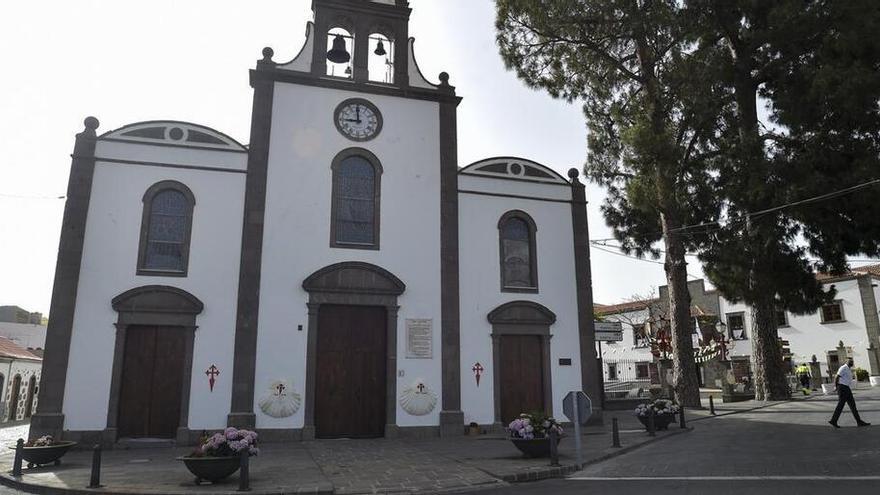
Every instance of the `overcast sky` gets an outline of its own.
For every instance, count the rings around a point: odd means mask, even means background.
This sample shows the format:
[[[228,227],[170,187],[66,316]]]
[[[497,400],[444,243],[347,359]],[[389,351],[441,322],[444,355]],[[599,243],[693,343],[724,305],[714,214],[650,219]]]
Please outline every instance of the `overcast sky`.
[[[215,128],[242,142],[248,142],[252,96],[247,77],[265,45],[274,48],[276,61],[288,61],[301,49],[307,21],[311,19],[310,0],[149,0],[55,0],[7,2],[0,17],[0,57],[5,67],[0,78],[0,238],[0,305],[13,304],[48,314],[64,201],[56,197],[65,195],[75,132],[82,130],[84,116],[93,115],[101,121],[99,133],[138,121],[164,119],[189,121]],[[490,156],[513,155],[533,159],[565,174],[570,167],[581,169],[586,157],[586,130],[580,107],[552,99],[543,92],[527,89],[502,63],[494,41],[494,4],[487,0],[410,0],[413,11],[409,35],[416,37],[415,54],[422,72],[436,83],[438,72],[447,71],[463,100],[458,111],[458,135],[460,167]],[[595,300],[602,303],[614,303],[664,284],[663,266],[591,249]],[[604,193],[591,184],[588,191],[591,239],[611,237],[598,209]],[[691,265],[688,272],[701,277],[700,267]],[[240,219],[231,219],[231,227],[240,228]]]

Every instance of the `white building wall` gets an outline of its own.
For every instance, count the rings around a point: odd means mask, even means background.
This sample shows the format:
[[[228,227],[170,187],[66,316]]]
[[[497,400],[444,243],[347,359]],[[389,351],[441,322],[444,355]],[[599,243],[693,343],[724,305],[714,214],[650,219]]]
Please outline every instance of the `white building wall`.
[[[120,144],[98,141],[96,152],[99,159],[96,164],[88,213],[64,397],[65,430],[102,430],[106,427],[112,365],[118,316],[109,302],[122,292],[144,285],[168,285],[188,291],[204,303],[204,310],[197,318],[198,327],[195,336],[189,417],[189,427],[195,430],[221,428],[225,426],[231,400],[231,385],[245,177],[243,173],[213,171],[101,162],[100,157],[125,158],[126,148]],[[164,180],[175,180],[189,186],[195,197],[187,277],[136,276],[136,272],[144,193],[151,185]],[[207,165],[222,163],[243,171],[247,154],[204,151],[132,144],[136,160],[172,164],[190,161]],[[214,363],[221,371],[213,392],[209,392],[204,370]]]
[[[0,401],[4,405],[0,410],[2,414],[0,421],[16,421],[26,419],[26,409],[28,400],[32,401],[31,413],[35,413],[38,400],[38,396],[42,365],[42,361],[34,361],[14,359],[3,359],[0,363],[0,371],[3,375],[2,394]],[[22,376],[18,392],[18,404],[14,417],[10,418],[10,410],[15,375]],[[36,384],[33,396],[28,397],[28,389],[31,376],[36,376]]]
[[[602,342],[603,373],[608,380],[607,367],[603,365],[609,362],[620,361],[653,362],[654,358],[649,347],[636,347],[635,342],[633,325],[643,324],[648,321],[650,317],[648,308],[634,311],[628,311],[615,314],[604,315],[603,320],[608,321],[620,322],[623,332],[623,340],[619,342]]]
[[[441,395],[440,226],[439,103],[375,95],[367,95],[383,115],[383,129],[375,139],[365,142],[352,142],[336,131],[332,112],[345,98],[366,96],[347,91],[276,83],[268,168],[267,193],[263,244],[255,391],[255,405],[267,392],[271,380],[288,379],[298,393],[304,395],[308,322],[307,307],[308,295],[301,287],[303,280],[320,268],[342,261],[361,261],[375,264],[393,273],[406,284],[406,291],[399,297],[398,334],[398,392],[420,377],[430,389]],[[380,250],[330,248],[332,160],[341,150],[357,146],[373,152],[382,164],[380,220]],[[433,359],[405,359],[405,319],[433,319]],[[304,423],[304,406],[293,417],[273,419],[256,408],[257,428],[301,428]],[[428,416],[409,416],[397,403],[397,423],[401,426],[438,425],[440,402]]]
[[[553,202],[460,193],[459,198],[459,237],[462,392],[461,401],[466,423],[490,424],[494,422],[494,403],[491,325],[487,318],[488,313],[500,305],[514,300],[527,300],[542,304],[556,314],[558,320],[550,327],[551,367],[553,395],[552,414],[562,418],[562,398],[570,390],[581,390],[580,345],[578,328],[573,236],[570,203]],[[539,294],[500,292],[500,272],[498,222],[503,214],[515,208],[529,214],[537,225],[536,240]],[[546,185],[508,180],[467,177],[459,175],[459,189],[506,193],[516,190],[517,194],[544,197],[548,193],[560,199],[571,199],[570,189],[562,185]],[[472,368],[477,361],[485,368],[478,388]],[[571,358],[572,366],[559,366],[559,358]]]

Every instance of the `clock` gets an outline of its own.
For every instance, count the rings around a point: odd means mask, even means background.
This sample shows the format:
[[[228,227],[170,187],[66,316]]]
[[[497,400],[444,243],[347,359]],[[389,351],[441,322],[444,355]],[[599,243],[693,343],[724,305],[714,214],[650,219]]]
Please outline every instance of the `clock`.
[[[354,141],[367,141],[376,137],[382,129],[383,122],[381,114],[376,106],[364,99],[358,98],[353,98],[344,101],[337,106],[333,116],[335,125],[341,134]]]

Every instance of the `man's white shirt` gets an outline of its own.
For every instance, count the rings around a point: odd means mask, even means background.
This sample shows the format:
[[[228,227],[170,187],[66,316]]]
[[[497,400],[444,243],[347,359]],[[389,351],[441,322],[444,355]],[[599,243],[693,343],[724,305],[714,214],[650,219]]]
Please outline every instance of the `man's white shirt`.
[[[852,389],[853,380],[853,376],[852,369],[848,365],[844,364],[838,369],[837,375],[839,378],[838,385],[844,385]]]

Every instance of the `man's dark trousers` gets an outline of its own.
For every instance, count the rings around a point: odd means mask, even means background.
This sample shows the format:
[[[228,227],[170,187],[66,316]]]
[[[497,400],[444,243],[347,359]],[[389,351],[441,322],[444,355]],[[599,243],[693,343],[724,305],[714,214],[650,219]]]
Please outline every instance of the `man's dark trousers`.
[[[832,424],[837,422],[843,410],[844,404],[848,404],[857,423],[862,423],[862,421],[857,410],[856,404],[850,387],[843,385],[838,385],[838,392],[839,400],[831,420]]]

